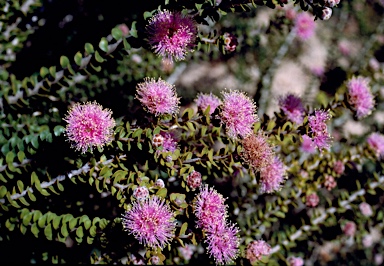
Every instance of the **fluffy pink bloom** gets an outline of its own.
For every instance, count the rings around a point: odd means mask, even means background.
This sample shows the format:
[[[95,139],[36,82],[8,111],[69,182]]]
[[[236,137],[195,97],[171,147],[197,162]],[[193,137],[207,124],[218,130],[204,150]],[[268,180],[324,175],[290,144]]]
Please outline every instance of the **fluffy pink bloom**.
[[[263,133],[264,132],[260,131],[256,134],[252,134],[248,136],[241,141],[243,148],[241,154],[242,159],[251,166],[253,170],[258,171],[267,166],[273,162],[274,154],[273,148],[271,144],[269,144],[268,139]]]
[[[239,229],[232,224],[220,223],[221,224],[216,224],[208,228],[206,232],[206,241],[205,241],[208,245],[208,253],[213,256],[217,264],[229,264],[233,262],[237,257],[239,253],[239,247],[240,241],[238,235]]]
[[[328,111],[322,110],[315,110],[314,114],[309,116],[308,117],[308,121],[310,129],[310,131],[312,134],[312,140],[315,146],[320,150],[324,149],[328,149],[331,145],[332,139],[327,130],[327,128],[326,121],[330,119],[330,115]]]
[[[275,156],[272,162],[272,163],[267,166],[262,168],[260,172],[260,192],[263,193],[271,193],[279,190],[286,177],[287,173],[286,172],[287,168],[280,159],[276,156]]]
[[[304,262],[302,258],[300,257],[290,257],[289,256],[288,261],[289,266],[303,266],[304,264]]]
[[[369,146],[375,153],[378,158],[383,158],[384,156],[384,135],[377,132],[374,132],[369,135],[367,139],[367,142]]]
[[[256,262],[261,260],[262,258],[262,256],[267,256],[269,255],[271,250],[271,246],[263,240],[254,240],[247,245],[246,252],[246,258],[250,260],[251,264],[253,264]]]
[[[301,144],[301,149],[302,151],[307,153],[312,154],[316,152],[316,147],[311,138],[307,135],[303,135],[302,138],[303,140]]]
[[[177,141],[175,135],[169,132],[162,132],[160,133],[164,138],[162,146],[162,152],[171,152],[173,153],[177,148]]]
[[[200,192],[196,196],[194,202],[194,212],[197,218],[197,226],[203,229],[205,229],[212,225],[217,224],[223,224],[227,216],[227,207],[224,203],[225,200],[223,196],[211,187],[212,188],[208,188],[208,184],[204,186],[200,187]]]
[[[315,207],[317,206],[319,202],[319,198],[317,194],[316,193],[312,193],[306,196],[306,205],[309,207]]]
[[[143,200],[149,197],[149,190],[144,186],[140,186],[142,187],[137,187],[133,192],[133,196],[138,200]]]
[[[68,112],[64,120],[68,123],[65,130],[65,134],[72,143],[72,147],[85,153],[89,148],[92,153],[93,146],[100,147],[112,141],[113,133],[113,128],[115,125],[115,120],[111,117],[112,113],[109,109],[103,109],[103,107],[95,102],[88,102],[83,104],[76,103]]]
[[[362,214],[367,217],[372,216],[373,212],[371,207],[368,203],[364,202],[363,202],[359,204],[359,208]]]
[[[173,12],[166,10],[162,11],[159,11],[156,15],[152,17],[147,27],[148,35],[148,39],[150,44],[157,54],[170,60],[176,60],[176,61],[185,59],[185,55],[193,49],[197,33],[197,29],[195,21],[190,16],[185,16],[179,12]]]
[[[303,121],[305,113],[305,110],[302,102],[300,98],[293,94],[289,93],[289,94],[280,97],[278,101],[279,106],[284,112],[288,119],[293,122],[297,124],[301,124]]]
[[[157,82],[154,78],[145,78],[145,81],[137,85],[137,92],[136,97],[141,103],[146,110],[156,116],[165,114],[169,114],[174,115],[180,110],[178,105],[180,102],[177,96],[176,91],[174,86],[159,78]]]
[[[355,222],[351,221],[349,221],[344,225],[343,230],[344,234],[347,236],[354,236],[356,231],[356,226]]]
[[[124,214],[123,219],[123,228],[128,231],[129,234],[133,234],[136,239],[142,244],[149,247],[163,249],[165,245],[169,243],[174,237],[176,226],[174,219],[174,215],[169,206],[165,204],[165,200],[161,199],[156,196],[154,196],[141,201],[135,201],[131,209]]]
[[[368,116],[374,108],[375,104],[373,93],[372,95],[369,84],[369,79],[361,77],[354,77],[348,81],[346,85],[348,90],[348,101],[351,105],[352,109],[356,111],[356,117],[359,119]]]
[[[196,103],[199,108],[203,111],[205,111],[210,105],[210,109],[209,114],[211,115],[216,109],[216,108],[222,104],[222,102],[217,96],[212,94],[213,93],[207,94],[200,93],[196,99],[195,100]]]
[[[339,160],[335,162],[333,168],[333,169],[337,175],[340,175],[344,173],[345,167],[344,163],[341,161]]]
[[[296,34],[299,39],[303,41],[307,40],[313,36],[315,32],[316,26],[314,19],[314,17],[308,14],[310,13],[307,12],[302,12],[297,14],[294,21]]]
[[[226,127],[227,134],[230,138],[235,139],[240,135],[241,137],[245,137],[252,133],[252,128],[254,123],[258,121],[258,117],[256,113],[256,106],[254,102],[247,96],[242,92],[236,90],[232,91],[227,92],[222,92],[224,99],[222,107],[221,116],[222,123],[224,123]]]
[[[197,189],[196,188],[200,187],[202,181],[201,174],[200,172],[194,170],[188,175],[187,180],[187,185],[193,190]]]

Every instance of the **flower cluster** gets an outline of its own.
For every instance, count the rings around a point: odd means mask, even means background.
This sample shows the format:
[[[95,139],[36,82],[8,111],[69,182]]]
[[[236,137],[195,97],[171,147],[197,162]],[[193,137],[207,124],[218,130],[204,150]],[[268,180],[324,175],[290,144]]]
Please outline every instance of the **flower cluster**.
[[[263,240],[254,240],[247,245],[246,252],[246,258],[253,264],[256,262],[261,260],[262,258],[262,256],[266,256],[270,254],[271,249],[270,245]]]
[[[384,156],[384,135],[377,132],[373,132],[367,137],[367,141],[368,145],[375,153],[378,158],[383,158]]]
[[[208,94],[200,93],[195,100],[196,103],[199,108],[203,111],[205,111],[208,107],[209,106],[210,107],[209,114],[211,115],[216,109],[218,107],[222,104],[222,102],[217,96],[212,94],[213,93]]]
[[[288,94],[284,96],[280,96],[278,103],[281,110],[283,110],[288,119],[293,122],[297,124],[301,124],[303,121],[305,113],[305,109],[301,100],[301,98],[291,93]]]
[[[115,125],[115,120],[111,117],[112,113],[109,109],[103,109],[103,107],[95,102],[88,102],[83,104],[77,103],[69,110],[64,120],[68,123],[65,130],[65,134],[72,143],[72,147],[76,148],[76,150],[81,150],[84,154],[89,148],[91,152],[94,147],[100,147],[112,141],[113,133],[113,129]]]
[[[150,44],[157,54],[170,60],[177,60],[175,61],[183,60],[188,52],[192,51],[197,33],[197,29],[195,21],[191,17],[182,15],[181,13],[165,10],[163,11],[159,11],[156,15],[152,17],[147,27],[148,39]]]
[[[200,172],[193,170],[187,177],[187,184],[191,189],[193,192],[196,188],[200,187],[202,181],[201,174]]]
[[[306,12],[300,12],[302,13],[298,13],[295,17],[294,24],[294,29],[297,36],[300,40],[305,41],[312,37],[313,36],[315,32],[316,26],[313,16],[310,15]]]
[[[281,185],[286,178],[287,176],[287,171],[286,173],[287,168],[284,164],[279,158],[278,156],[275,156],[271,162],[268,166],[262,168],[260,172],[260,192],[263,193],[271,193],[277,191],[281,188]]]
[[[308,121],[311,133],[312,133],[312,140],[315,146],[320,150],[324,149],[328,149],[330,147],[332,139],[327,129],[326,121],[330,119],[331,117],[328,111],[322,110],[315,110],[314,114],[308,116]]]
[[[315,207],[317,206],[319,202],[319,198],[317,194],[316,193],[312,193],[306,196],[306,205],[309,207]]]
[[[174,219],[174,214],[168,205],[166,205],[165,200],[156,196],[152,196],[141,201],[135,201],[131,209],[126,212],[123,217],[123,228],[128,231],[129,234],[133,234],[135,238],[139,240],[140,243],[153,248],[159,248],[163,249],[167,243],[169,243],[174,237],[176,226]]]
[[[367,78],[359,77],[354,77],[348,81],[346,85],[348,90],[348,100],[353,109],[356,111],[356,117],[359,119],[363,118],[369,115],[372,111],[374,107],[375,103],[373,94],[371,92],[369,85],[369,81]]]

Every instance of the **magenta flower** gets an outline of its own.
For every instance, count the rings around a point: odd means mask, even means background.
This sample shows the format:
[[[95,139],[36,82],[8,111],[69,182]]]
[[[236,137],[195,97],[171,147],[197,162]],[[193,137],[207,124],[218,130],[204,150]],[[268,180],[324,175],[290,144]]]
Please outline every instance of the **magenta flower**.
[[[278,103],[280,108],[282,109],[289,120],[297,124],[301,124],[303,121],[305,113],[305,109],[301,100],[302,99],[298,97],[293,94],[289,93],[283,97],[280,97]]]
[[[275,156],[271,164],[261,169],[260,174],[260,192],[263,193],[271,193],[275,191],[278,191],[281,187],[281,185],[285,179],[287,175],[286,171],[288,169],[287,168],[280,159],[276,156]]]
[[[223,223],[213,225],[206,230],[206,239],[205,241],[208,245],[208,253],[213,256],[217,264],[229,264],[233,262],[237,257],[239,253],[239,248],[240,240],[237,234],[239,233],[239,229],[234,225]]]
[[[149,43],[157,54],[172,61],[174,58],[176,61],[185,59],[185,55],[193,49],[197,33],[197,29],[195,21],[190,16],[185,16],[179,12],[173,12],[165,10],[163,11],[159,11],[156,15],[152,17],[147,27]]]
[[[141,103],[146,110],[156,116],[166,114],[174,115],[180,110],[178,105],[180,102],[177,96],[175,87],[160,78],[156,81],[155,79],[151,78],[145,78],[145,82],[137,84],[137,92],[136,97]]]
[[[367,139],[367,142],[369,146],[375,153],[378,158],[383,158],[384,156],[384,135],[377,132],[374,132],[369,135]]]
[[[262,256],[267,256],[269,255],[271,250],[271,246],[263,240],[254,240],[247,245],[246,252],[246,258],[250,260],[251,264],[253,264],[256,262],[261,260],[262,258]]]
[[[197,226],[203,229],[207,229],[210,226],[216,224],[223,224],[227,216],[227,207],[224,203],[225,200],[224,197],[212,188],[208,188],[208,184],[204,186],[200,187],[200,191],[196,197],[195,197],[193,206],[194,208],[194,212],[197,218]]]
[[[113,133],[113,128],[115,125],[115,121],[111,116],[113,112],[108,109],[103,109],[103,107],[95,102],[88,102],[83,104],[76,103],[68,112],[64,120],[68,123],[65,130],[65,134],[72,143],[72,147],[85,153],[89,148],[92,153],[93,146],[100,147],[112,141]]]
[[[236,90],[232,91],[227,92],[222,92],[224,99],[222,107],[221,116],[222,123],[225,124],[226,128],[227,134],[230,138],[235,139],[240,135],[242,137],[246,137],[252,133],[252,128],[254,123],[258,121],[258,117],[256,113],[256,106],[254,102],[247,96],[242,92]]]
[[[314,144],[312,139],[307,135],[303,135],[302,138],[303,140],[301,144],[301,149],[302,151],[307,153],[312,154],[316,152],[316,148],[315,144]]]
[[[135,201],[131,209],[124,214],[123,221],[123,228],[128,231],[129,234],[133,234],[136,239],[142,244],[149,247],[163,249],[165,245],[171,241],[175,234],[176,224],[174,220],[174,215],[169,206],[165,204],[165,200],[161,199],[156,196],[154,196],[141,201]]]
[[[373,94],[371,92],[369,84],[369,79],[361,77],[354,77],[348,81],[346,85],[348,90],[348,101],[351,105],[352,109],[356,111],[356,118],[360,119],[367,116],[371,113],[374,108],[375,103]]]
[[[212,94],[213,93],[207,94],[200,93],[196,99],[195,100],[196,103],[199,108],[203,111],[205,111],[210,105],[210,109],[209,114],[211,115],[216,109],[216,108],[222,104],[222,102],[217,96]]]
[[[314,114],[309,116],[308,117],[308,121],[311,133],[312,133],[312,140],[315,146],[320,150],[324,149],[328,149],[331,145],[332,139],[327,130],[327,128],[326,121],[330,119],[330,115],[328,111],[322,110],[315,110]]]
[[[296,15],[294,23],[295,24],[294,28],[297,36],[300,40],[305,41],[312,37],[313,36],[315,32],[316,26],[313,16],[309,15],[308,12],[301,12]]]
[[[248,136],[241,141],[243,148],[241,154],[242,159],[252,167],[256,171],[260,171],[262,168],[267,166],[273,162],[274,157],[274,153],[272,145],[268,143],[268,138],[260,131],[256,134],[252,134]]]

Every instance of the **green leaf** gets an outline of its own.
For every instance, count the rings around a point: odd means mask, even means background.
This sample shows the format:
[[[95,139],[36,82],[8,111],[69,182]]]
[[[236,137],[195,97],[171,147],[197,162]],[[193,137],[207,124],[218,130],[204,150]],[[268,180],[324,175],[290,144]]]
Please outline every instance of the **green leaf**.
[[[83,230],[83,226],[82,228],[81,226],[77,228],[76,233],[77,237],[82,238],[84,235]]]
[[[13,163],[13,158],[14,160],[15,155],[13,151],[9,151],[6,155],[6,163],[9,164]]]
[[[34,234],[37,239],[38,237],[39,229],[38,228],[36,224],[37,223],[33,223],[31,227],[31,230],[33,234]]]
[[[61,230],[60,231],[63,237],[67,237],[69,233],[68,232],[66,224],[65,223],[61,226]]]
[[[22,181],[20,180],[17,181],[17,186],[19,189],[19,190],[21,194],[24,190],[24,185]]]
[[[40,76],[44,78],[48,73],[49,75],[49,72],[48,68],[45,67],[41,67],[40,72]]]
[[[92,44],[88,43],[86,43],[85,46],[85,51],[89,54],[90,54],[94,53],[94,49]]]
[[[49,74],[50,72],[51,76],[55,78],[56,76],[56,66],[51,66],[49,69]]]
[[[61,135],[65,130],[65,128],[63,126],[59,125],[58,125],[54,127],[54,135],[57,136]]]
[[[113,37],[115,40],[119,40],[121,39],[123,35],[121,29],[117,27],[115,28],[113,28],[111,33]]]
[[[60,61],[60,65],[64,68],[68,68],[66,67],[70,66],[70,62],[68,58],[69,57],[63,56],[61,56]]]
[[[98,51],[96,51],[95,54],[95,58],[97,62],[101,63],[105,61],[106,60],[102,57],[100,55]]]
[[[36,136],[33,136],[31,142],[33,147],[37,149],[38,149],[39,146],[38,135],[34,135]]]
[[[43,215],[43,216],[39,218],[38,222],[38,226],[41,228],[44,228],[46,221],[47,216],[45,215]]]
[[[0,189],[0,197],[1,199],[5,197],[3,196],[5,196],[7,192],[7,188],[5,186],[1,186]]]
[[[76,227],[78,220],[77,218],[73,218],[75,219],[71,219],[69,222],[69,229],[71,230]]]
[[[52,224],[54,229],[58,229],[61,221],[61,216],[56,216],[53,220]]]
[[[28,190],[28,192],[27,192],[29,197],[31,201],[36,201],[36,198],[30,190]]]
[[[52,228],[51,224],[48,224],[44,229],[44,233],[46,237],[48,240],[52,240]]]
[[[166,188],[162,188],[158,190],[156,194],[157,195],[163,198],[165,198],[167,194],[167,189]]]
[[[20,163],[24,160],[25,156],[25,155],[24,151],[22,151],[20,150],[17,155],[18,159]]]
[[[184,223],[183,224],[180,230],[180,234],[178,235],[184,235],[187,229],[188,225],[188,223],[186,222]]]
[[[75,63],[79,66],[81,66],[82,60],[82,54],[79,52],[77,52],[74,57],[74,59]]]
[[[138,22],[134,21],[133,20],[130,30],[130,35],[135,38],[136,38],[138,37],[136,27],[136,23]]]
[[[103,37],[103,39],[102,37],[99,43],[99,48],[103,51],[107,53],[108,51],[108,43],[107,39]]]

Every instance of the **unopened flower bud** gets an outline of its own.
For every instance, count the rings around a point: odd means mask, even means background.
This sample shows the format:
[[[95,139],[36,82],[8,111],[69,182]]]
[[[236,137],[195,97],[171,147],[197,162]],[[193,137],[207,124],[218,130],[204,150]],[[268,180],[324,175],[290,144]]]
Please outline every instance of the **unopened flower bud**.
[[[332,9],[329,7],[324,7],[321,12],[320,17],[321,20],[329,20],[331,18],[332,14]]]
[[[235,51],[238,44],[237,37],[230,33],[224,33],[223,37],[224,39],[224,45],[225,50],[232,52]]]
[[[133,195],[136,199],[141,200],[143,200],[147,198],[148,196],[149,198],[149,193],[148,189],[144,186],[140,187],[138,187],[134,190]]]
[[[160,134],[155,134],[153,137],[152,141],[152,145],[157,148],[163,145],[164,139],[164,137]]]

